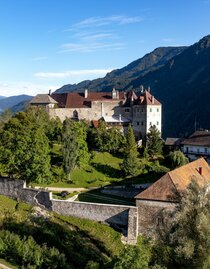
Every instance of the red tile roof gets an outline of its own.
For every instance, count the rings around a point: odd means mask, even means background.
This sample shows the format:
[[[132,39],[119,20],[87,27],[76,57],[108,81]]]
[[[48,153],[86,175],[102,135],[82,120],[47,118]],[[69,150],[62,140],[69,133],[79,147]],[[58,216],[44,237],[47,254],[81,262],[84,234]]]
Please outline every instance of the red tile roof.
[[[146,91],[144,91],[143,95],[143,99],[141,95],[140,101],[141,99],[141,104],[144,105],[161,105],[159,101],[152,96],[150,92]]]
[[[93,120],[92,123],[94,128],[98,128],[100,123],[100,121],[98,120]]]
[[[210,169],[208,163],[202,158],[197,160],[183,166],[167,173],[162,177],[154,183],[147,189],[136,196],[136,199],[148,200],[167,201],[176,201],[174,194],[178,192],[179,193],[185,190],[194,178],[200,186],[204,186],[205,184],[210,183]],[[201,175],[199,172],[201,168]]]
[[[72,92],[73,93],[57,94],[52,94],[52,96],[60,105],[60,107],[71,108],[86,108],[91,107],[91,102],[94,101],[116,101],[123,100],[124,98],[124,92],[120,92],[119,95],[119,99],[112,99],[112,93],[110,92],[88,92],[88,94],[87,98],[85,98],[84,93],[80,93]]]
[[[109,101],[113,102],[120,101],[126,101],[124,105],[125,106],[130,106],[131,104],[142,105],[160,105],[159,101],[156,100],[148,91],[144,91],[141,96],[137,97],[137,96],[134,91],[131,91],[127,92],[119,92],[119,99],[113,99],[112,96],[112,92],[88,92],[88,94],[87,98],[85,98],[84,93],[77,93],[77,92],[58,94],[54,93],[50,96],[59,103],[59,107],[70,108],[86,108],[91,107],[91,102],[96,101]]]

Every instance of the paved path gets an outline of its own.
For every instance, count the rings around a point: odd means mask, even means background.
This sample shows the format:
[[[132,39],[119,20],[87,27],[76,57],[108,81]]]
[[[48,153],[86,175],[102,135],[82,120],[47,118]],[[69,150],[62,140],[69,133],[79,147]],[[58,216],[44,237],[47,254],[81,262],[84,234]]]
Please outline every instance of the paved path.
[[[60,192],[62,191],[66,191],[70,192],[70,193],[75,191],[79,192],[91,190],[96,189],[98,189],[98,187],[84,188],[74,188],[58,187],[44,187],[43,189],[51,191],[56,191]],[[37,186],[36,185],[35,189],[39,189],[43,187]]]
[[[5,265],[0,263],[0,269],[10,269],[12,268]]]

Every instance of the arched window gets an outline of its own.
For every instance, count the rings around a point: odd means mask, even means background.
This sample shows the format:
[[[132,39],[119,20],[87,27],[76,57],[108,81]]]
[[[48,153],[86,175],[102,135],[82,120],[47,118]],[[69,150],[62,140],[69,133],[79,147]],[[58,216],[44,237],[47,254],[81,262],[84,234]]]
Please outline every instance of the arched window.
[[[73,118],[78,118],[78,113],[75,109],[73,112]]]

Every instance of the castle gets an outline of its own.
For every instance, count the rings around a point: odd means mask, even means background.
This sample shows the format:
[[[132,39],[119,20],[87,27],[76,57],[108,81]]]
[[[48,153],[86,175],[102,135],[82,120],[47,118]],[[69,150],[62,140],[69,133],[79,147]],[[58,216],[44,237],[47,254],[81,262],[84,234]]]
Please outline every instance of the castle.
[[[63,122],[67,116],[67,118],[71,118],[77,120],[85,119],[94,123],[99,120],[104,120],[108,126],[120,126],[125,130],[129,123],[132,125],[134,133],[137,139],[145,138],[149,130],[150,126],[155,125],[161,134],[161,124],[162,108],[161,104],[150,92],[150,90],[142,90],[141,94],[137,96],[134,91],[120,92],[115,89],[110,92],[90,92],[86,89],[81,93],[77,92],[65,93],[39,94],[32,99],[31,105],[41,106],[45,106],[51,118],[59,117]]]

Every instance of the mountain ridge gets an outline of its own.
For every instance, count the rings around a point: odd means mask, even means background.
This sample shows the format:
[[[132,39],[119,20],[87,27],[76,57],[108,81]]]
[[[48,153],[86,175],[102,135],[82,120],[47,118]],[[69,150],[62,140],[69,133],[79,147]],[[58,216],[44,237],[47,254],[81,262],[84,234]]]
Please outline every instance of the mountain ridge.
[[[22,94],[24,95],[19,95],[7,97],[0,99],[0,111],[4,111],[6,109],[10,109],[15,112],[19,111],[23,109],[23,106],[20,105],[18,109],[18,105],[21,103],[22,104],[29,101],[33,98],[33,96]]]
[[[91,91],[110,91],[114,86],[118,90],[124,90],[128,89],[127,85],[129,84],[131,80],[139,76],[144,75],[149,72],[156,69],[160,68],[163,64],[176,55],[177,55],[187,48],[185,47],[159,47],[154,50],[150,53],[148,53],[143,57],[132,62],[126,66],[120,69],[116,69],[108,73],[104,78],[100,78],[92,80],[86,80],[81,82],[77,84],[69,84],[65,85],[59,89],[56,90],[56,93],[63,93],[73,91],[82,91],[86,88]]]
[[[210,129],[210,105],[209,107],[210,99],[210,35],[207,35],[194,44],[188,47],[178,47],[179,51],[168,57],[163,57],[162,53],[158,61],[152,61],[147,67],[143,64],[158,52],[162,52],[160,47],[151,53],[147,54],[142,58],[135,61],[123,68],[115,70],[107,74],[104,78],[91,81],[84,81],[72,87],[64,86],[55,92],[66,92],[74,90],[83,92],[86,87],[91,91],[109,91],[114,87],[119,90],[124,90],[135,89],[139,93],[141,84],[145,87],[150,86],[152,93],[163,104],[163,137],[171,136],[172,137],[183,137],[188,135],[196,129],[202,128],[205,129]],[[140,61],[142,69],[135,72],[133,71]],[[111,78],[116,74],[116,79]],[[132,72],[128,73],[130,67]],[[163,55],[166,56],[166,49]]]

